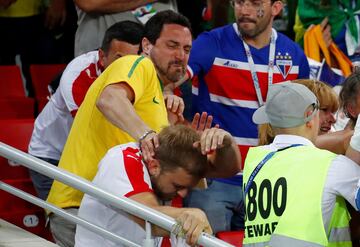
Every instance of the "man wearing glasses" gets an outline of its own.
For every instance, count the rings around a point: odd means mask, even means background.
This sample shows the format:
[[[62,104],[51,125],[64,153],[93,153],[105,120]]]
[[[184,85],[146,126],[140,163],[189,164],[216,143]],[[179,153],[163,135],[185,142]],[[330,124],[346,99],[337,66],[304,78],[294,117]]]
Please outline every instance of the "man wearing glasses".
[[[236,19],[235,23],[201,34],[194,42],[189,61],[189,74],[193,79],[192,91],[193,95],[193,112],[200,112],[204,111],[214,116],[214,122],[234,136],[244,160],[245,159],[248,148],[258,144],[258,135],[257,126],[251,120],[252,115],[257,108],[264,104],[269,86],[283,81],[309,77],[309,66],[306,58],[300,47],[287,37],[275,31],[272,27],[273,19],[282,11],[283,3],[277,0],[232,0]],[[190,207],[198,207],[206,212],[214,232],[243,229],[244,225],[242,201],[242,173],[232,178],[214,179],[208,180],[208,188],[204,190],[193,190],[184,203]]]

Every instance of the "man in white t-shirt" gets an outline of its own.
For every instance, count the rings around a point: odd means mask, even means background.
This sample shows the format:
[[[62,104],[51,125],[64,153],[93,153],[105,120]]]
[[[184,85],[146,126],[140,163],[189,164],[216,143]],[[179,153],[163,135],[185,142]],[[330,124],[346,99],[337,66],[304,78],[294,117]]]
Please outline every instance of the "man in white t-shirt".
[[[158,135],[160,145],[155,150],[155,157],[145,164],[138,144],[130,143],[116,146],[110,150],[100,162],[97,173],[93,181],[98,187],[116,195],[127,197],[177,219],[181,224],[188,244],[194,245],[202,231],[213,233],[205,214],[200,209],[192,208],[176,208],[160,204],[160,200],[170,200],[179,194],[183,198],[190,188],[196,185],[202,177],[212,173],[212,168],[225,161],[229,164],[236,163],[240,170],[240,154],[233,139],[229,133],[221,129],[215,128],[205,130],[201,136],[192,128],[181,125],[165,127]],[[129,240],[141,245],[145,237],[144,224],[143,220],[130,215],[123,211],[110,206],[91,196],[85,194],[78,213],[79,216],[120,236],[125,237]],[[75,247],[108,246],[115,246],[113,242],[102,237],[78,225],[76,230],[75,241]],[[165,236],[169,233],[154,225],[151,232],[156,236]]]
[[[142,25],[131,21],[123,21],[115,24],[106,31],[101,48],[97,50],[89,52],[78,57],[69,63],[62,75],[59,86],[43,110],[36,119],[34,128],[29,147],[29,153],[50,163],[57,165],[61,155],[75,115],[83,100],[88,89],[97,78],[113,61],[122,56],[130,54],[137,54],[139,49],[139,44],[144,30]],[[46,199],[53,180],[45,176],[34,171],[29,171],[39,198]]]

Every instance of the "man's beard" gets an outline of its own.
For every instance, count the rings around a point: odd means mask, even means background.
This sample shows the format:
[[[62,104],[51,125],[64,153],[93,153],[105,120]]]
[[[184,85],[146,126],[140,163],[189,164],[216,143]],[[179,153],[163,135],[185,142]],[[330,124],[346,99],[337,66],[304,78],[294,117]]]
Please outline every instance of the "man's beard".
[[[172,194],[166,193],[164,193],[161,189],[157,182],[155,177],[154,176],[150,176],[151,180],[152,188],[157,198],[164,201],[169,201],[173,199],[176,195],[176,193],[170,193]]]
[[[256,38],[257,36],[263,32],[267,27],[267,25],[262,26],[261,24],[257,24],[256,20],[250,19],[251,18],[242,17],[244,18],[239,18],[237,19],[237,23],[238,29],[242,37],[252,39]],[[249,30],[242,29],[241,26],[240,27],[242,21],[246,21],[254,24],[255,25],[253,29]]]
[[[169,63],[166,69],[162,68],[158,63],[156,63],[154,59],[154,64],[157,69],[157,70],[161,76],[163,76],[168,80],[173,83],[177,82],[182,78],[183,78],[186,72],[186,69],[182,62],[174,61],[169,62]],[[174,63],[175,64],[181,65],[181,68],[177,68],[175,71],[171,72],[170,71],[171,67]]]

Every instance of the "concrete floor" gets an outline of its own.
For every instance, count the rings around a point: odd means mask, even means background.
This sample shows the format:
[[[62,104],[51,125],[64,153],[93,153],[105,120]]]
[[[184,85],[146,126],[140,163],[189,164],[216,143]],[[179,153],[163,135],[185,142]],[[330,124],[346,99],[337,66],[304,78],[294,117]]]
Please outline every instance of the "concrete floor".
[[[5,221],[1,219],[0,220],[0,247],[55,247],[59,246],[55,244],[39,237],[20,228]]]

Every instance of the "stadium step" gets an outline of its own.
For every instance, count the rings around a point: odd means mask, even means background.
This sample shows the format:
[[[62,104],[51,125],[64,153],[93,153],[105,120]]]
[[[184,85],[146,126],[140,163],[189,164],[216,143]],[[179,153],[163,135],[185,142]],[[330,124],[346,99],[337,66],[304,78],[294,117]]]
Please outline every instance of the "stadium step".
[[[3,247],[57,247],[59,246],[55,244],[39,237],[20,228],[1,219],[0,220],[0,246]]]

